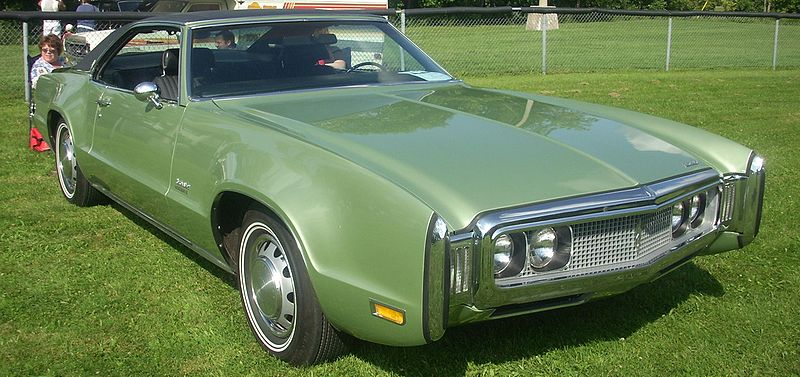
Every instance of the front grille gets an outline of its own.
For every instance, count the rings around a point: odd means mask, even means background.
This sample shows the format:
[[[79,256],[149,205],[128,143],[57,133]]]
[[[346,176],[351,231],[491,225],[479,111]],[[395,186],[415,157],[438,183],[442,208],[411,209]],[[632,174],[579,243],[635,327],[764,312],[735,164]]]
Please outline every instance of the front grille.
[[[622,263],[630,262],[647,255],[669,244],[672,238],[671,233],[671,207],[667,207],[654,213],[640,214],[576,224],[571,225],[573,234],[572,253],[569,263],[560,271],[569,271],[602,267],[607,267]],[[529,265],[519,276],[524,277],[537,275]]]

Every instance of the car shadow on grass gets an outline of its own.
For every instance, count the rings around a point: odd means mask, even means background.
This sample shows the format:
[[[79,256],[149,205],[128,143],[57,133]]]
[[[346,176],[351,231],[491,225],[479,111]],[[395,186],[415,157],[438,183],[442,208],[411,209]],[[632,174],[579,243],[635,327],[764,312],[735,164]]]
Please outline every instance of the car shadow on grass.
[[[574,347],[601,341],[615,341],[629,337],[642,327],[668,314],[681,303],[694,295],[704,295],[718,297],[724,295],[724,287],[708,272],[693,263],[689,263],[654,282],[640,286],[624,294],[573,307],[457,327],[448,329],[443,338],[426,346],[402,348],[375,345],[367,342],[356,342],[352,351],[353,355],[386,371],[405,376],[463,376],[469,365],[494,364],[525,359],[546,354],[552,350]]]
[[[110,202],[111,206],[137,225],[146,230],[159,239],[181,253],[211,274],[234,289],[238,290],[238,284],[233,274],[231,274],[214,264],[197,253],[139,216],[135,214],[126,208],[115,202]]]

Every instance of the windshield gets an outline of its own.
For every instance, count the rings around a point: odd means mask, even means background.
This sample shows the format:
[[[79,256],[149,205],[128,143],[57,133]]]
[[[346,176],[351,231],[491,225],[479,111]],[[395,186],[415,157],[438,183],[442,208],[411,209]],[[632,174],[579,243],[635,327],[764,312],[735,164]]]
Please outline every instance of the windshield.
[[[199,29],[193,30],[190,63],[191,96],[197,98],[253,94],[279,91],[344,86],[453,80],[440,67],[386,22],[292,22]]]

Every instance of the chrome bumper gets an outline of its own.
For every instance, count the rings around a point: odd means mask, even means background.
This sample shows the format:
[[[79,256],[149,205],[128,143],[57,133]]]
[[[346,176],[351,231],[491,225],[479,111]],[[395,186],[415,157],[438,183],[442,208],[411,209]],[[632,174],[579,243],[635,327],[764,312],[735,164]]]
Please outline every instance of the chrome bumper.
[[[644,283],[657,279],[699,255],[716,253],[743,247],[754,239],[759,230],[763,201],[765,174],[761,158],[752,154],[747,174],[734,174],[721,178],[714,172],[707,171],[651,185],[642,190],[634,189],[563,202],[564,206],[534,206],[501,213],[487,214],[476,220],[472,228],[430,244],[427,255],[426,314],[426,339],[430,342],[441,337],[447,327],[465,323],[505,317],[581,304],[587,301],[624,292]],[[699,237],[622,269],[542,281],[513,287],[497,287],[492,273],[490,240],[492,232],[511,223],[529,222],[534,218],[556,219],[565,214],[587,214],[599,208],[604,212],[625,211],[639,211],[646,207],[655,208],[708,185],[712,181],[732,186],[733,200],[729,215]],[[469,271],[459,272],[453,267],[462,265],[471,266]]]
[[[733,211],[729,220],[722,224],[722,230],[737,234],[737,247],[732,247],[725,245],[712,245],[706,250],[701,253],[705,255],[713,254],[737,248],[741,248],[752,242],[759,232],[763,207],[763,199],[765,190],[766,172],[763,165],[763,161],[758,155],[752,154],[748,166],[748,172],[743,175],[729,175],[724,178],[726,184],[730,184],[735,190]]]

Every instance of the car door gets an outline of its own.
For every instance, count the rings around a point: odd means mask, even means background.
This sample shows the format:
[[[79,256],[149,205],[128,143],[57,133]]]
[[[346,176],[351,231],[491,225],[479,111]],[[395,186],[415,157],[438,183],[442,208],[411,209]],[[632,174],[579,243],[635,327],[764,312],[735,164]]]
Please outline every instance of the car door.
[[[165,195],[169,187],[170,171],[174,143],[185,107],[180,104],[180,89],[174,90],[168,97],[157,100],[160,104],[137,97],[133,91],[137,84],[144,82],[153,82],[156,78],[165,79],[162,58],[168,51],[180,57],[180,34],[177,29],[156,27],[134,30],[122,42],[115,53],[100,63],[101,67],[94,78],[93,84],[102,89],[96,101],[97,107],[91,153],[103,166],[102,176],[96,178],[97,182],[108,189],[114,196],[146,213],[157,220],[163,217]],[[171,73],[178,76],[180,66],[179,61]],[[174,77],[174,82],[180,83],[179,77]]]

